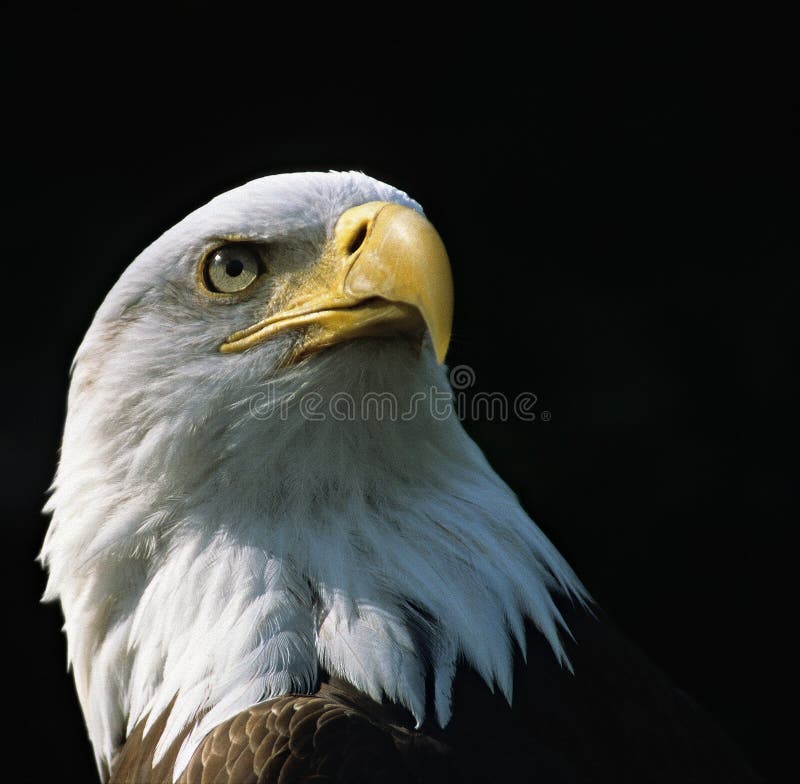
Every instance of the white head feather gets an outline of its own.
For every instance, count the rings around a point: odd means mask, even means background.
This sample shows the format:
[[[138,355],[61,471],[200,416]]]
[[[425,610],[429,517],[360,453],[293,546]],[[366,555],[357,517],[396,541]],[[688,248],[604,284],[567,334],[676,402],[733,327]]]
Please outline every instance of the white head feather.
[[[401,403],[450,388],[428,345],[419,355],[392,341],[359,340],[319,353],[289,368],[280,365],[294,338],[285,333],[242,353],[223,354],[217,349],[224,338],[257,318],[258,301],[222,306],[196,294],[197,261],[222,236],[264,240],[279,249],[276,265],[313,265],[344,209],[379,199],[421,209],[402,192],[359,173],[285,174],[257,180],[213,199],[164,234],[131,264],[103,302],[75,358],[60,463],[47,509],[53,516],[41,556],[50,573],[45,598],[62,600],[71,666],[99,766],[105,775],[121,742],[136,724],[173,706],[158,748],[161,755],[185,727],[197,722],[177,757],[176,778],[209,729],[253,703],[281,694],[314,690],[320,666],[377,699],[387,697],[407,707],[420,723],[425,713],[426,677],[433,683],[437,722],[449,720],[451,684],[459,655],[509,698],[512,690],[512,637],[524,648],[524,619],[532,619],[563,661],[553,589],[581,598],[586,595],[575,575],[492,469],[453,413],[444,418],[422,404],[413,417],[311,417],[301,401],[312,395],[320,412],[337,392],[359,402],[367,393],[390,393]]]

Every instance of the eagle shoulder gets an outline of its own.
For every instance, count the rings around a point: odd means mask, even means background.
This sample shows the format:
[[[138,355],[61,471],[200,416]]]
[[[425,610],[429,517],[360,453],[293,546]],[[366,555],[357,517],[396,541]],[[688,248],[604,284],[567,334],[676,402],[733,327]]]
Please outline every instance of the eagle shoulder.
[[[392,706],[371,705],[345,684],[332,685],[325,683],[315,695],[288,695],[253,705],[213,729],[203,740],[178,780],[178,784],[283,784],[298,782],[336,782],[406,784],[433,780],[429,776],[445,772],[448,749],[408,727],[405,722],[395,723],[396,715]],[[162,759],[153,764],[155,748],[166,720],[165,714],[144,734],[144,721],[137,725],[115,759],[109,784],[171,784],[174,763],[184,735],[178,738]]]

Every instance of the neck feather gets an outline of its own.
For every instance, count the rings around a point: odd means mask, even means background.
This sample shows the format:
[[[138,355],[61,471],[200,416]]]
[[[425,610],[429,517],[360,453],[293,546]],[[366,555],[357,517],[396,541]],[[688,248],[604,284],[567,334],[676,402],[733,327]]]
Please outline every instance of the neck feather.
[[[42,554],[51,572],[48,597],[61,599],[77,687],[101,769],[107,770],[118,743],[137,723],[171,711],[156,754],[161,756],[187,726],[197,722],[183,744],[174,773],[179,775],[206,732],[255,702],[290,692],[313,692],[321,669],[343,678],[376,700],[387,698],[405,706],[421,725],[430,696],[440,726],[450,719],[452,681],[459,656],[511,699],[514,643],[524,649],[524,623],[531,618],[564,662],[558,629],[563,623],[550,594],[561,591],[583,601],[587,595],[573,572],[499,478],[454,417],[419,416],[409,421],[311,421],[292,408],[284,421],[233,424],[225,448],[204,445],[218,456],[197,475],[197,487],[176,488],[153,480],[138,489],[131,481],[131,465],[94,466],[84,457],[73,459],[83,478],[58,483],[50,504],[55,516]],[[95,504],[86,504],[89,485]],[[73,523],[79,503],[81,524]]]

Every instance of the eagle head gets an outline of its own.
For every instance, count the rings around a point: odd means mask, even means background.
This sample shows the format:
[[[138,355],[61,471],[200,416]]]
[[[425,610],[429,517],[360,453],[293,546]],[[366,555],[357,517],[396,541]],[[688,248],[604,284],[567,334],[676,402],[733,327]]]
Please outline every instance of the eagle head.
[[[60,462],[48,506],[53,518],[40,556],[50,572],[46,598],[61,600],[77,689],[101,771],[108,772],[118,746],[137,723],[167,715],[158,753],[183,736],[177,775],[208,730],[249,705],[284,693],[313,691],[323,673],[337,675],[376,700],[387,698],[405,707],[421,725],[429,703],[441,726],[450,719],[452,678],[459,657],[510,697],[513,644],[524,648],[524,622],[531,618],[562,658],[553,592],[585,596],[575,575],[494,472],[446,404],[451,392],[443,365],[453,314],[452,276],[443,243],[417,203],[397,189],[357,172],[267,176],[217,197],[168,230],[133,261],[100,306],[74,361]]]

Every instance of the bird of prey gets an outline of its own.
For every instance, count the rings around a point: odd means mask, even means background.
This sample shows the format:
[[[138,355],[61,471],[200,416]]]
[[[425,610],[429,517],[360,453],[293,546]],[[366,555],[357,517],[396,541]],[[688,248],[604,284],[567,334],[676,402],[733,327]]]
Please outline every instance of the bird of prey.
[[[220,195],[168,230],[131,263],[100,307],[74,359],[60,462],[46,510],[53,515],[40,558],[50,573],[45,598],[61,600],[70,664],[102,781],[258,784],[273,782],[746,782],[758,780],[720,730],[602,615],[573,571],[490,466],[453,411],[432,403],[450,390],[444,365],[453,314],[453,283],[444,244],[417,202],[395,188],[355,171],[267,176]]]

